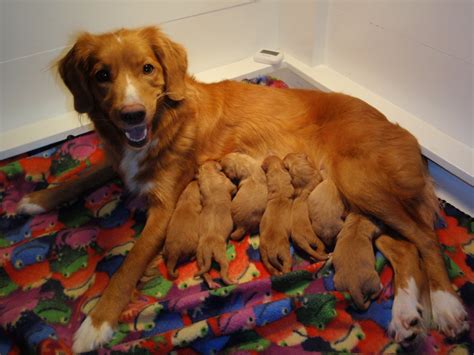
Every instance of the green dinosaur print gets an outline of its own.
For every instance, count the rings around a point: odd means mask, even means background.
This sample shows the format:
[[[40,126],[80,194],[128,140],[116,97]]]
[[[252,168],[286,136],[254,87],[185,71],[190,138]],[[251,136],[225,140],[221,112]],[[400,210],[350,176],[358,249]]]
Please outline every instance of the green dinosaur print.
[[[313,294],[303,297],[303,307],[296,310],[296,313],[298,321],[305,325],[309,325],[314,326],[320,329],[324,329],[329,322],[336,317],[337,313],[335,309],[336,299],[334,295],[330,294]]]
[[[7,296],[17,289],[19,287],[13,282],[12,282],[3,268],[0,268],[0,297],[5,297]]]
[[[86,268],[88,260],[88,254],[84,251],[80,249],[75,250],[70,248],[64,247],[56,260],[51,263],[51,267],[53,271],[61,273],[64,277],[68,278],[75,272],[82,268]]]
[[[235,259],[236,255],[236,253],[235,246],[233,244],[229,244],[227,245],[226,254],[227,260],[231,261]]]
[[[285,274],[279,276],[272,276],[271,279],[272,284],[272,288],[280,292],[284,292],[286,294],[290,296],[297,296],[302,295],[313,279],[313,274],[305,270],[300,270]]]
[[[80,165],[80,163],[78,160],[74,160],[70,155],[66,154],[61,154],[58,159],[56,159],[52,160],[51,167],[50,169],[53,176],[59,176],[71,170]]]
[[[231,294],[236,288],[236,286],[234,285],[230,285],[228,286],[222,287],[217,289],[213,289],[209,291],[209,294],[213,296],[221,297],[225,297]]]
[[[459,267],[448,255],[444,254],[443,255],[443,256],[448,273],[449,279],[453,279],[457,277],[465,275],[464,274],[462,270]]]
[[[157,276],[143,284],[141,288],[141,292],[146,295],[156,297],[163,297],[167,295],[173,284],[172,282],[166,279],[162,276]]]
[[[4,172],[6,176],[10,179],[16,176],[17,175],[23,174],[23,169],[18,160],[14,162],[10,163],[1,167],[0,166],[0,171]]]
[[[38,304],[33,311],[41,318],[46,321],[53,323],[67,324],[70,320],[72,311],[65,303],[59,302],[56,298],[51,300],[41,300]]]

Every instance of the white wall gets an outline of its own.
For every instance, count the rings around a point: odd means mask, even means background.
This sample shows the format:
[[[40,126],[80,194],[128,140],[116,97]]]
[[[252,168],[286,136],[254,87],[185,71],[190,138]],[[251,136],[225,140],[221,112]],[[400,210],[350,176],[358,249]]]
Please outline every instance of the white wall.
[[[369,0],[354,1],[332,0],[329,4],[326,45],[326,63],[333,69],[386,98],[433,125],[468,146],[473,147],[473,1],[469,0],[396,1],[384,0],[377,1]]]
[[[53,65],[72,42],[74,35],[81,31],[100,32],[118,28],[161,24],[164,30],[175,40],[184,44],[188,51],[191,72],[197,72],[239,60],[250,56],[264,43],[277,44],[277,10],[272,1],[236,0],[163,0],[133,1],[47,0],[0,0],[0,134],[41,120],[61,115],[72,110],[71,98],[57,78]]]
[[[291,54],[308,65],[325,64],[334,70],[417,116],[471,148],[474,146],[473,137],[473,77],[473,14],[474,0],[405,0],[401,1],[385,0],[298,0],[293,1],[282,1],[280,8],[280,44],[284,51]]]

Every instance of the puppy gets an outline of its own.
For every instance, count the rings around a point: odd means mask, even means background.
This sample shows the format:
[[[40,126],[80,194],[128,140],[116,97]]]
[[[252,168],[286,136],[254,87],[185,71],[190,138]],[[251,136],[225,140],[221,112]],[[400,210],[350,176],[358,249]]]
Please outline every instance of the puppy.
[[[375,269],[375,258],[372,240],[380,235],[381,229],[365,216],[355,213],[349,213],[340,232],[337,236],[336,245],[333,254],[333,264],[335,269],[334,280],[334,285],[337,291],[349,291],[355,305],[362,310],[367,309],[370,304],[370,299],[375,299],[379,294],[381,290],[381,283],[378,275]]]
[[[295,192],[295,197],[293,203],[291,217],[291,238],[295,244],[309,255],[318,260],[324,260],[328,258],[325,252],[325,247],[323,243],[313,231],[308,211],[307,199],[311,192],[321,181],[321,177],[318,171],[313,167],[305,154],[301,153],[290,153],[284,159],[284,164],[291,176],[293,185]]]
[[[220,266],[220,272],[222,280],[227,284],[235,283],[228,276],[228,263],[226,255],[226,241],[233,228],[233,223],[231,213],[231,200],[236,188],[228,178],[221,172],[222,168],[218,162],[214,161],[207,161],[199,167],[198,179],[201,195],[202,210],[201,211],[199,227],[199,240],[197,250],[197,260],[199,268],[197,275],[201,276],[210,270],[213,257]]]
[[[235,229],[229,237],[234,240],[239,240],[247,233],[253,233],[257,232],[262,217],[267,203],[267,190],[265,174],[256,160],[246,154],[238,153],[229,153],[220,161],[224,172],[231,180],[239,180],[238,191],[232,200],[231,209]]]
[[[291,231],[291,213],[294,191],[291,181],[291,177],[280,158],[276,156],[269,156],[263,161],[262,168],[266,173],[268,193],[267,200],[267,205],[260,224],[260,252],[263,263],[271,274],[279,274],[289,272],[291,268],[292,261],[290,253],[290,246],[289,239]]]
[[[328,248],[332,249],[334,246],[337,234],[341,231],[344,222],[343,218],[345,214],[345,206],[337,188],[332,180],[323,172],[322,175],[324,180],[316,186],[307,199],[308,209],[312,227],[317,236],[321,239]]]
[[[170,220],[167,230],[167,234],[164,246],[164,256],[169,275],[174,278],[178,278],[178,274],[175,269],[177,262],[181,259],[194,257],[198,246],[199,236],[198,231],[200,214],[202,209],[200,191],[198,182],[195,180],[188,185],[180,196],[175,209]]]

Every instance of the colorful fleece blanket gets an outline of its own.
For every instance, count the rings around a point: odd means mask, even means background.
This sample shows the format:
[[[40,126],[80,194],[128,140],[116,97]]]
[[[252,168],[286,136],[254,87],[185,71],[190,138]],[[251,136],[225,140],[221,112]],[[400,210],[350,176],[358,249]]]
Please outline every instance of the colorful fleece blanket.
[[[270,276],[260,261],[258,235],[252,235],[239,242],[230,241],[227,250],[230,276],[238,280],[238,285],[209,290],[203,282],[192,278],[197,269],[195,260],[179,266],[179,279],[170,281],[160,255],[153,260],[134,292],[130,303],[124,311],[114,337],[99,353],[121,352],[158,353],[255,353],[352,352],[375,353],[400,351],[399,347],[389,339],[386,331],[391,318],[393,271],[383,256],[377,252],[376,265],[383,284],[383,292],[364,313],[353,309],[349,295],[334,291],[332,266],[330,262],[311,263],[293,251],[293,272],[282,276]],[[120,266],[142,230],[147,214],[144,201],[129,194],[118,178],[53,211],[33,217],[15,215],[15,208],[22,196],[32,191],[50,187],[69,179],[103,160],[103,151],[95,133],[90,133],[7,163],[0,164],[0,354],[34,353],[71,354],[72,336],[87,313],[93,308],[112,275]],[[444,223],[438,231],[450,277],[469,310],[471,322],[474,318],[474,220],[448,204],[443,204]],[[446,340],[439,332],[432,330],[422,346],[422,353],[474,353],[472,326],[470,333],[455,342]],[[284,86],[281,82],[267,78],[253,80],[263,85]],[[213,269],[211,275],[218,281],[219,274]]]

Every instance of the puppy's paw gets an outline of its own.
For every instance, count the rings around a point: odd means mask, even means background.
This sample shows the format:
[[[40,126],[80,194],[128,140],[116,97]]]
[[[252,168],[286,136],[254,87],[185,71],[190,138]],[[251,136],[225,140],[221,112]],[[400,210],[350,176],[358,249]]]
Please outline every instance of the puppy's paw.
[[[220,274],[222,279],[226,284],[230,285],[235,283],[235,281],[230,279],[228,275],[228,262],[226,252],[226,245],[225,241],[218,239],[209,239],[202,242],[198,245],[197,254],[197,262],[199,269],[196,275],[198,276],[202,276],[208,273],[211,267],[212,259],[214,259],[218,264],[220,268]]]
[[[98,349],[111,340],[113,334],[113,330],[109,323],[106,322],[97,327],[94,325],[90,316],[88,316],[83,322],[79,328],[74,335],[73,341],[73,345],[72,349],[74,353],[80,353],[87,352]]]
[[[348,291],[355,305],[358,309],[365,310],[369,307],[371,300],[375,299],[380,294],[382,287],[379,276],[374,269],[369,268],[358,270],[341,268],[343,269],[336,269],[334,280],[335,289],[342,292]]]
[[[303,251],[316,260],[326,260],[330,257],[326,254],[324,244],[314,235],[310,237],[309,235],[305,234],[301,234],[293,233],[291,237],[292,241],[293,241],[294,245]]]
[[[418,288],[414,280],[410,279],[406,288],[398,289],[395,297],[392,309],[392,318],[388,330],[388,334],[398,343],[405,347],[412,347],[420,343],[423,338],[425,337],[427,328],[423,315],[424,310],[422,306],[419,302],[419,293]]]
[[[446,291],[439,290],[432,292],[430,294],[432,309],[433,322],[438,329],[449,338],[455,338],[461,335],[465,332],[469,330],[469,325],[467,312],[458,297]]]
[[[263,263],[271,275],[279,275],[283,273],[287,273],[291,271],[292,261],[290,250],[290,246],[288,241],[275,242],[270,246],[267,245],[260,240],[260,253]]]
[[[33,193],[22,198],[18,204],[16,210],[17,213],[20,214],[37,215],[46,212],[46,208],[43,207],[35,196],[37,196]]]

